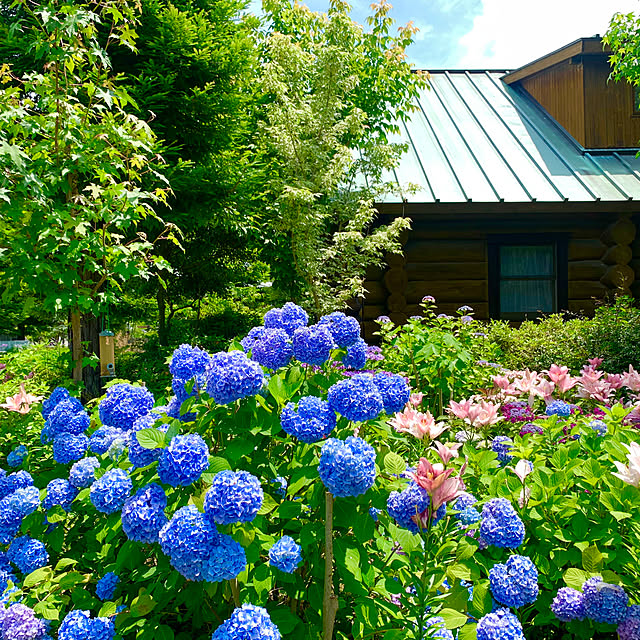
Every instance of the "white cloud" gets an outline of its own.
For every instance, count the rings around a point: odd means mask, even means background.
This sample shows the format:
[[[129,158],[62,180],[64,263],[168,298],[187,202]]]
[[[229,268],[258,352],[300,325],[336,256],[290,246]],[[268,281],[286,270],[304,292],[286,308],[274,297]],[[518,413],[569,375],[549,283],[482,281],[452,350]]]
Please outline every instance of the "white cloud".
[[[533,2],[520,0],[483,0],[481,13],[475,17],[472,29],[459,40],[460,50],[456,66],[467,68],[515,69],[582,37],[604,34],[614,13],[619,12],[626,13],[640,11],[640,2],[636,0],[537,0]]]

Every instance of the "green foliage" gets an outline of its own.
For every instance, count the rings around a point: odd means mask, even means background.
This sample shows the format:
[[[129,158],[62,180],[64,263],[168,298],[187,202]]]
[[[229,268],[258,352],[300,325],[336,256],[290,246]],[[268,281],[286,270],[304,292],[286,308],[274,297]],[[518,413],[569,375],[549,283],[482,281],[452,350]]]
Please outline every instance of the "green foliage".
[[[625,80],[635,85],[640,84],[640,71],[638,67],[638,60],[640,56],[640,16],[633,13],[616,13],[612,18],[607,32],[603,38],[603,42],[611,48],[612,53],[609,58],[612,69],[611,77],[617,81]]]
[[[421,76],[413,74],[403,55],[413,36],[410,28],[401,29],[398,36],[388,35],[392,25],[387,4],[376,5],[370,21],[371,31],[367,33],[349,17],[349,5],[338,0],[331,2],[327,14],[313,13],[306,6],[286,0],[271,0],[264,3],[270,29],[262,44],[264,59],[260,81],[263,94],[264,121],[261,127],[260,146],[274,168],[269,185],[269,201],[261,221],[269,229],[267,249],[271,252],[275,285],[289,296],[301,300],[317,314],[345,306],[350,298],[362,295],[366,266],[380,263],[386,251],[399,251],[398,236],[410,223],[401,216],[382,228],[373,226],[376,214],[373,204],[389,186],[382,179],[383,171],[394,167],[402,147],[388,142],[386,136],[397,128],[396,120],[406,117],[412,99],[423,84]]]

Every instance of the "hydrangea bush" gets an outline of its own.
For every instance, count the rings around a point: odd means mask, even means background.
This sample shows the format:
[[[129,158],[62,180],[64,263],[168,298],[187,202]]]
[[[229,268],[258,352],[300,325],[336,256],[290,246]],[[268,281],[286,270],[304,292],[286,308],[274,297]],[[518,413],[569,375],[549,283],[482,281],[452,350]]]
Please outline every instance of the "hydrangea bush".
[[[362,345],[356,322],[337,311],[311,326],[304,310],[291,303],[267,313],[264,322],[228,352],[211,354],[189,344],[178,347],[169,362],[174,397],[154,398],[145,388],[116,380],[96,407],[85,408],[66,391],[58,388],[44,400],[40,432],[30,441],[20,470],[0,470],[0,583],[4,591],[0,613],[0,637],[20,639],[275,640],[280,638],[405,640],[422,638],[512,640],[563,637],[589,638],[618,629],[621,640],[637,637],[639,616],[640,449],[636,418],[640,373],[604,374],[593,361],[574,379],[560,365],[543,373],[494,371],[483,396],[451,396],[448,411],[436,417],[429,411],[444,398],[433,384],[411,389],[405,376],[385,371],[385,354]],[[368,360],[347,356],[357,344]],[[474,320],[463,320],[453,332],[468,331]]]

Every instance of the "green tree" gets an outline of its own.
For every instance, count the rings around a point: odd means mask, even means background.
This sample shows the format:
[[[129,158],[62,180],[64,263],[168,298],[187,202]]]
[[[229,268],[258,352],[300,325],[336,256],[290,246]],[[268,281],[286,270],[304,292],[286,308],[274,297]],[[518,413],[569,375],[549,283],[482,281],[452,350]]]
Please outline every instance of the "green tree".
[[[271,235],[266,239],[273,259],[275,285],[313,310],[316,314],[346,306],[349,300],[364,293],[363,283],[367,267],[381,262],[386,252],[399,250],[398,235],[409,226],[408,220],[399,217],[386,226],[377,225],[375,203],[392,187],[383,178],[395,165],[404,146],[391,142],[391,136],[399,131],[398,122],[409,115],[414,97],[425,82],[421,75],[412,71],[404,56],[416,30],[409,25],[400,29],[396,37],[389,34],[394,21],[388,16],[390,5],[384,2],[374,5],[367,32],[349,17],[350,6],[341,0],[332,0],[327,14],[312,12],[303,5],[284,0],[264,0],[270,27],[263,41],[264,61],[261,78],[265,114],[260,137],[262,151],[276,166],[270,185],[271,204],[266,206],[262,220]]]
[[[612,53],[609,59],[612,69],[611,77],[617,81],[625,80],[635,85],[640,85],[640,70],[639,66],[640,54],[640,16],[633,13],[624,14],[616,13],[612,18],[607,32],[603,38],[603,42],[611,47]]]
[[[25,0],[16,0],[10,36],[24,48],[25,57],[33,61],[34,69],[15,74],[9,64],[2,65],[0,76],[0,272],[6,299],[27,293],[37,297],[46,311],[68,311],[75,381],[84,378],[89,396],[98,392],[97,369],[86,364],[94,364],[97,344],[97,314],[115,297],[116,291],[134,276],[148,277],[152,270],[162,267],[162,260],[152,252],[153,242],[136,228],[144,219],[157,218],[154,207],[166,201],[168,189],[154,135],[146,122],[131,114],[132,100],[111,69],[107,49],[115,45],[133,48],[135,40],[135,15],[129,3],[119,0],[96,2],[43,2],[34,6]],[[102,29],[109,35],[103,44],[99,43]],[[89,341],[87,353],[83,354],[82,341]],[[165,229],[158,219],[160,236]],[[8,58],[20,62],[20,54]]]

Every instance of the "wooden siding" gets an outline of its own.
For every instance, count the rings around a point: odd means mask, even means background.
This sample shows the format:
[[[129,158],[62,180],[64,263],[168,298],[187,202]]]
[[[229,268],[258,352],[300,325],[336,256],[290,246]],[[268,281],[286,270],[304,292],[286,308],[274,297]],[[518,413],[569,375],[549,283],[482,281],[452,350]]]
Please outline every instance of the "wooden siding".
[[[558,122],[579,142],[584,145],[585,141],[584,75],[583,70],[583,65],[572,64],[570,59],[519,81],[521,86],[546,109],[553,118]]]

